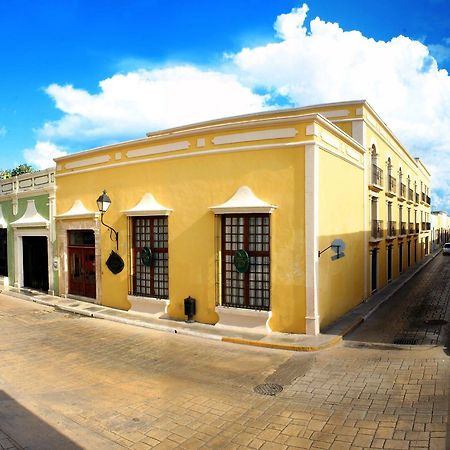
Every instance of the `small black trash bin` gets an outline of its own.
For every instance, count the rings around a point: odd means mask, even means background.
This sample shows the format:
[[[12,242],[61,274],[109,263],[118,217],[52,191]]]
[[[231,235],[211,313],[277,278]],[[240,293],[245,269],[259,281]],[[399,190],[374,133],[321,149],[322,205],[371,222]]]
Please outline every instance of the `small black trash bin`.
[[[186,322],[190,323],[195,321],[194,320],[193,318],[196,312],[196,309],[195,304],[196,300],[190,296],[184,299],[184,313],[187,317],[187,318]]]

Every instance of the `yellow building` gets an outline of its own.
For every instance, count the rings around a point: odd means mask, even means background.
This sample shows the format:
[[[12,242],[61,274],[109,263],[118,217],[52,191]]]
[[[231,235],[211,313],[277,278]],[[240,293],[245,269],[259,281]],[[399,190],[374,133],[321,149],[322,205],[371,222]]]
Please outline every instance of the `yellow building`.
[[[81,297],[103,305],[185,320],[184,299],[190,296],[196,300],[195,320],[204,323],[282,332],[315,334],[365,299],[427,253],[429,245],[429,174],[420,161],[411,157],[366,101],[355,101],[260,113],[211,121],[147,134],[146,138],[95,149],[57,159],[57,226],[60,274],[59,285],[61,295]],[[111,208],[101,217],[95,202],[104,189],[111,200]],[[114,231],[100,224],[102,219]]]

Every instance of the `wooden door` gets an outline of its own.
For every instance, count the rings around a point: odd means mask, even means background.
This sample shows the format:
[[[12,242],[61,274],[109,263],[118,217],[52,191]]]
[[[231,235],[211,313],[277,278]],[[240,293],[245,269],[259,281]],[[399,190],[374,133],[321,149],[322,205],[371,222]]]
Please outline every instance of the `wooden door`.
[[[92,247],[69,247],[69,293],[71,294],[94,298],[96,297],[96,286],[95,255],[95,249]]]

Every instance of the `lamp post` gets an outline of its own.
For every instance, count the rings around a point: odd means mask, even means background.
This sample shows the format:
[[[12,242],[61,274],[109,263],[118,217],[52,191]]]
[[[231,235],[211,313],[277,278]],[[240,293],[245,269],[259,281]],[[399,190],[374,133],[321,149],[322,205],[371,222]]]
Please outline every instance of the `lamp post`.
[[[111,200],[107,194],[105,189],[102,194],[98,197],[97,201],[97,205],[100,213],[101,213],[101,223],[105,226],[110,230],[110,238],[111,240],[116,242],[116,248],[118,251],[118,232],[110,226],[104,223],[103,218],[104,213],[106,212],[111,204]]]

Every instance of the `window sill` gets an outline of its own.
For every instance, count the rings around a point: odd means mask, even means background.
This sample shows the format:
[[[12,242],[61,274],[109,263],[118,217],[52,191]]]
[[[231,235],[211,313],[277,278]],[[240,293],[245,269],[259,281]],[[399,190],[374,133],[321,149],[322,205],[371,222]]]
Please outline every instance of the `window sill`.
[[[230,328],[242,328],[251,331],[263,333],[271,332],[269,325],[269,321],[273,312],[269,311],[220,306],[216,306],[215,311],[219,315],[219,320],[216,324],[216,326]]]
[[[155,317],[159,318],[166,315],[168,306],[170,302],[169,300],[138,296],[128,295],[127,299],[131,304],[129,311],[138,313],[142,313],[149,314]]]

